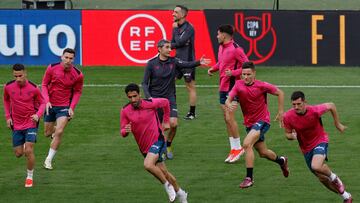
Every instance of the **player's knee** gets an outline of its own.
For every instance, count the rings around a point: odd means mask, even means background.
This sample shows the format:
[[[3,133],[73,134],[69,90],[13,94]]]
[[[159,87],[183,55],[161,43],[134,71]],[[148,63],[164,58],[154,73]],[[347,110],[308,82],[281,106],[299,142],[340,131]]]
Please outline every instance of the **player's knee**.
[[[15,156],[18,158],[22,157],[24,153],[22,152],[24,151],[15,151]]]
[[[243,147],[245,151],[252,149],[252,145],[250,143],[246,142],[244,142],[242,147]]]
[[[154,166],[154,164],[148,162],[144,162],[144,169],[148,171],[150,171]]]
[[[29,155],[33,154],[33,149],[31,148],[26,148],[24,154],[25,152],[25,156],[31,156]]]
[[[176,129],[178,124],[176,123],[178,122],[171,122],[170,125],[171,128]]]
[[[318,173],[321,169],[322,168],[321,165],[315,164],[311,164],[311,169],[316,173]]]

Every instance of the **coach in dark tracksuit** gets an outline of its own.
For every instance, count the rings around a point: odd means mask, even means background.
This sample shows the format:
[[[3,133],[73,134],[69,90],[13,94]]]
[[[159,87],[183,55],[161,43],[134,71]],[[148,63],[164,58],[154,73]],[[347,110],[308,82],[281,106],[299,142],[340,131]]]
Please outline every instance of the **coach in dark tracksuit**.
[[[174,19],[172,35],[171,46],[172,49],[176,49],[176,57],[184,61],[195,61],[195,52],[194,48],[195,44],[194,45],[195,32],[193,27],[186,19],[188,11],[186,7],[181,5],[177,5],[174,10],[172,15]],[[177,78],[180,79],[184,77],[185,82],[189,95],[189,100],[190,110],[184,118],[186,120],[190,120],[195,119],[196,115],[195,116],[196,98],[197,100],[195,81],[195,69],[189,69],[185,68],[177,72]]]
[[[190,69],[194,69],[200,65],[207,65],[210,63],[210,59],[201,58],[200,61],[191,61],[189,62],[178,59],[179,58],[170,57],[171,47],[170,41],[164,40],[160,40],[157,45],[159,54],[158,56],[148,61],[147,65],[145,69],[142,85],[144,92],[146,98],[168,98],[170,105],[170,130],[169,130],[167,143],[168,151],[167,155],[169,159],[172,159],[171,143],[176,133],[177,121],[176,89],[175,80],[177,71],[178,71],[184,68]],[[160,119],[162,119],[162,112],[159,112]]]

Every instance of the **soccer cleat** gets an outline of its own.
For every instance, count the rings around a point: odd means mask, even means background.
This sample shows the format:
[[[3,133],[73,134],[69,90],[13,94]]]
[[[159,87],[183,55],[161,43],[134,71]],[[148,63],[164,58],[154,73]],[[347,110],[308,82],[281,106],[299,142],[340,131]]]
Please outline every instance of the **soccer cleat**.
[[[232,156],[231,156],[229,161],[227,162],[232,163],[233,163],[239,160],[241,155],[243,155],[245,151],[244,150],[242,147],[241,149],[237,150],[232,150],[233,152],[232,151]]]
[[[284,161],[284,162],[280,167],[284,176],[284,177],[288,177],[289,175],[288,160],[288,158],[284,156],[279,157],[285,160]]]
[[[167,182],[164,186],[165,189],[168,195],[169,200],[170,202],[174,202],[176,197],[176,193],[174,188],[171,184]]]
[[[188,112],[186,116],[185,115],[184,120],[192,120],[196,118],[196,115],[194,113]]]
[[[243,189],[250,187],[253,185],[253,182],[251,178],[250,177],[246,177],[243,181],[244,182],[240,183],[239,187]]]
[[[184,192],[186,191],[180,191],[182,192],[178,192],[177,196],[180,203],[188,203],[187,199],[188,193]]]
[[[343,199],[345,200],[342,202],[347,203],[352,203],[352,199],[353,200],[351,196],[347,199]]]
[[[53,168],[50,160],[47,159],[45,160],[43,165],[45,169],[52,170]]]
[[[345,186],[344,185],[338,176],[337,176],[333,182],[332,180],[332,183],[338,192],[339,194],[343,194],[345,190]]]
[[[173,154],[172,147],[167,147],[167,150],[166,155],[167,159],[171,159],[169,160],[173,159]]]
[[[224,162],[226,163],[230,163],[229,162],[231,159],[233,155],[233,150],[234,152],[233,148],[232,151],[231,149],[228,155]]]
[[[26,188],[34,186],[33,185],[33,179],[27,178],[26,177],[25,186]]]

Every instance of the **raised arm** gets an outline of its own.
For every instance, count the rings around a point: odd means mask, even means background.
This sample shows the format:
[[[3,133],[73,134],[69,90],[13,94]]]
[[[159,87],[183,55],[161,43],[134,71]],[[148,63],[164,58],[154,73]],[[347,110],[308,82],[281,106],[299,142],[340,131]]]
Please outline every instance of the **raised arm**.
[[[327,108],[331,113],[333,118],[335,127],[341,132],[344,132],[347,127],[343,125],[340,121],[336,107],[336,105],[335,104],[330,102],[331,103],[325,103],[325,104]]]

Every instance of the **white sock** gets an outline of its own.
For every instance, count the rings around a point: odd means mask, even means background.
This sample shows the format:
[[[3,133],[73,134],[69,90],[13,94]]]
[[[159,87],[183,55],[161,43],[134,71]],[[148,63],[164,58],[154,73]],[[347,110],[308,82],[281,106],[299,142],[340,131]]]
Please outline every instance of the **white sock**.
[[[33,179],[33,175],[34,169],[32,170],[27,169],[27,178],[32,179]]]
[[[234,143],[234,139],[231,135],[229,138],[230,146],[231,150],[235,148]]]
[[[184,193],[186,192],[180,188],[179,189],[176,193],[179,195],[183,194]]]
[[[165,189],[167,186],[168,188],[169,183],[170,184],[167,180],[164,184]]]
[[[233,138],[234,145],[234,149],[236,150],[240,150],[241,149],[240,138],[241,137],[237,138]]]
[[[346,191],[345,190],[343,194],[341,194],[341,195],[344,200],[349,199],[351,196],[351,194]]]
[[[329,177],[332,182],[336,179],[337,175],[335,173],[331,172],[330,177]]]
[[[50,147],[47,158],[45,159],[52,161],[52,160],[54,157],[56,153],[56,150],[55,150],[51,148]]]

